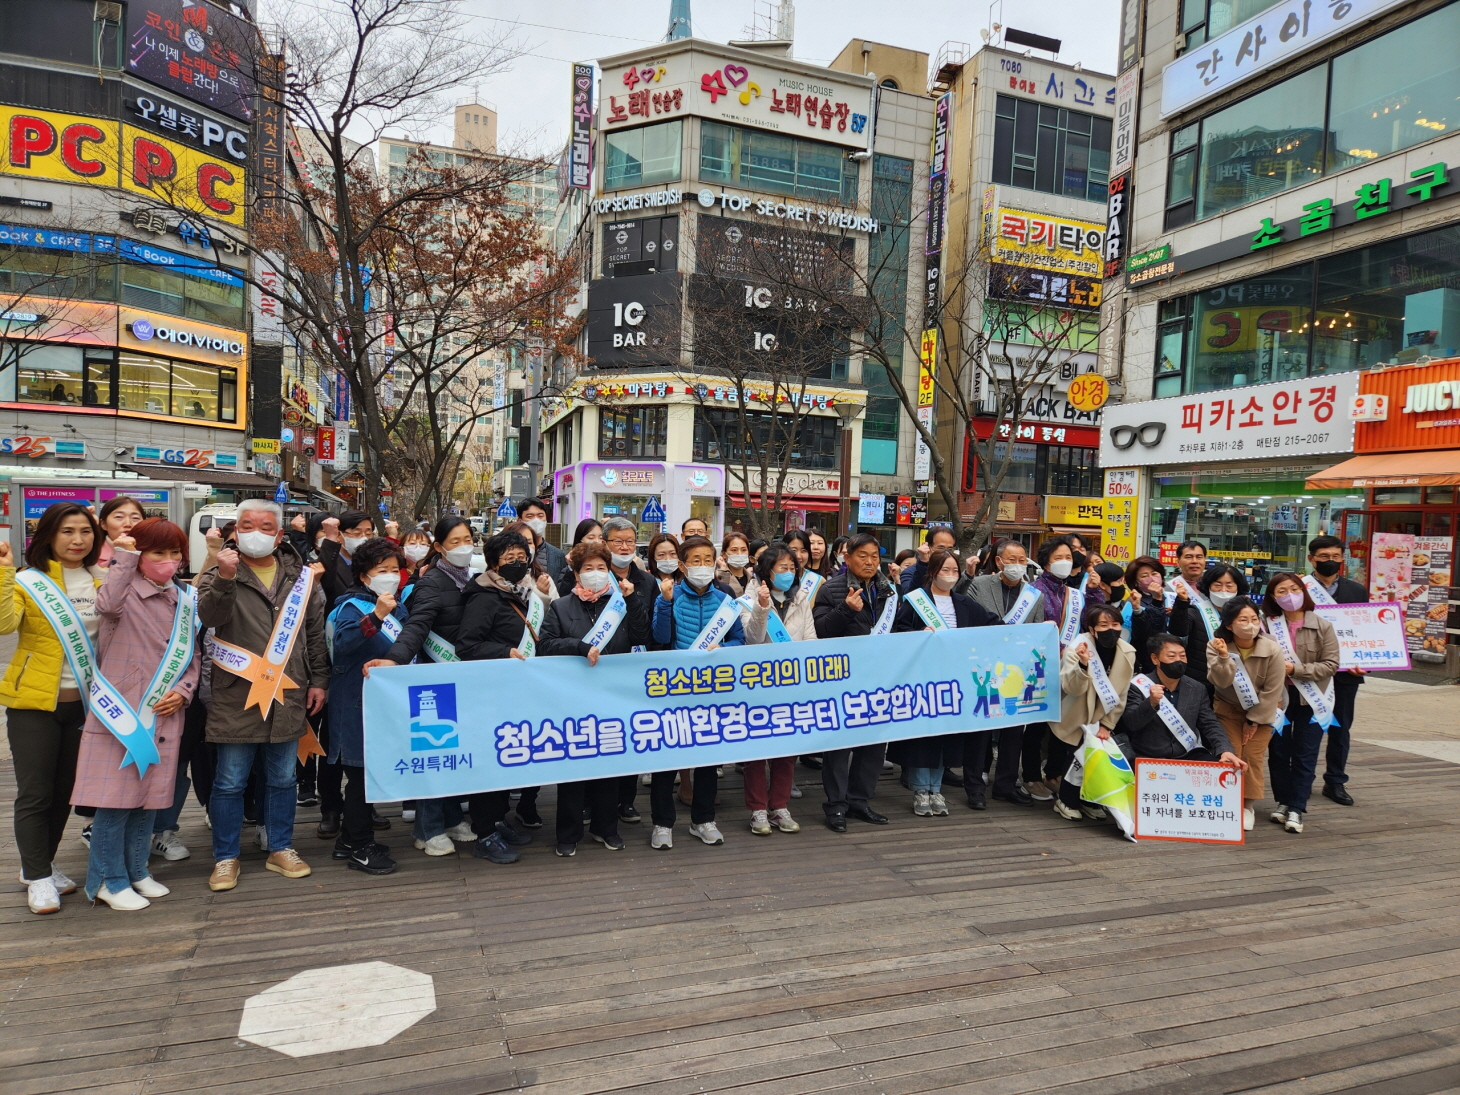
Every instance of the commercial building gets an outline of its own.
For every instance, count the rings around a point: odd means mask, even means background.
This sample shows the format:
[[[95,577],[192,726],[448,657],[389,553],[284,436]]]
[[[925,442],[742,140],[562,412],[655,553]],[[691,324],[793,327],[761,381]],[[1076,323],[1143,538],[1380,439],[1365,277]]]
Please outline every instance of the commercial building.
[[[1442,413],[1405,416],[1391,394],[1385,428],[1365,422],[1365,399],[1460,348],[1460,188],[1450,167],[1460,159],[1460,66],[1452,46],[1460,37],[1460,4],[1433,0],[1345,0],[1341,3],[1126,0],[1122,18],[1115,175],[1123,197],[1108,210],[1124,239],[1107,253],[1108,311],[1113,336],[1102,348],[1102,365],[1120,380],[1124,404],[1106,409],[1101,465],[1139,468],[1142,546],[1155,550],[1191,535],[1256,576],[1302,564],[1306,538],[1327,531],[1347,538],[1355,578],[1393,588],[1376,558],[1379,533],[1445,540],[1418,553],[1432,559],[1453,550],[1455,477],[1434,472],[1452,465],[1455,442]],[[1406,435],[1379,473],[1327,471],[1386,431]]]

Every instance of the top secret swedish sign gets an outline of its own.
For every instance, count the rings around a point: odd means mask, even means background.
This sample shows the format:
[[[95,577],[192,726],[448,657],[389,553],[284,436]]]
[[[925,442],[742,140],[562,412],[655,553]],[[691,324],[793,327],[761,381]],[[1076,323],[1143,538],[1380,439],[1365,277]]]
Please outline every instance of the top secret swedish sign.
[[[375,802],[437,797],[828,751],[880,742],[1059,719],[1057,632],[1052,622],[722,648],[711,652],[654,652],[607,656],[594,667],[577,657],[422,664],[372,670],[364,689],[367,796]]]

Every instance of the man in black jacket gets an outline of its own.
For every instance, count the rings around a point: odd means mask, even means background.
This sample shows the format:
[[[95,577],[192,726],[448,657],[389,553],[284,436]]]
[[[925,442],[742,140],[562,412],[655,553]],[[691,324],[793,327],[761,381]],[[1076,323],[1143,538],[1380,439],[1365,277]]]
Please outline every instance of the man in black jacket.
[[[1329,728],[1326,755],[1323,795],[1341,805],[1351,806],[1355,803],[1345,786],[1349,778],[1346,770],[1357,691],[1363,680],[1363,671],[1355,669],[1338,671],[1334,676],[1336,725]],[[1308,543],[1308,559],[1313,578],[1338,604],[1370,602],[1369,593],[1363,585],[1342,575],[1344,548],[1343,540],[1333,536],[1318,536]]]
[[[1114,733],[1135,757],[1220,761],[1245,770],[1246,766],[1231,750],[1231,744],[1213,711],[1204,686],[1199,681],[1186,677],[1186,650],[1180,639],[1170,633],[1153,636],[1147,648],[1158,673],[1147,694],[1134,682],[1130,687],[1125,707]],[[1189,750],[1161,717],[1158,709],[1163,698],[1170,700],[1177,712],[1200,741],[1200,745]]]
[[[846,546],[846,570],[820,584],[813,609],[815,629],[819,639],[871,634],[894,591],[889,580],[879,572],[881,545],[875,536],[863,533],[853,536]],[[824,752],[822,774],[826,801],[824,805],[827,827],[835,832],[845,832],[847,815],[876,825],[888,824],[888,818],[870,808],[885,754],[885,742]]]

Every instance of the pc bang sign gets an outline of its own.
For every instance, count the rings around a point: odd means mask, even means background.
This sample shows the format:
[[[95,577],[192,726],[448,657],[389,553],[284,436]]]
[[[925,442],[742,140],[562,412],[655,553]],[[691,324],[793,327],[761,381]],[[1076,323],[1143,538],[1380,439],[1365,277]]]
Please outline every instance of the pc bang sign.
[[[811,753],[887,741],[1059,719],[1058,651],[1054,624],[1044,623],[722,648],[711,652],[653,652],[607,656],[594,667],[578,656],[424,664],[372,670],[364,689],[367,796],[374,802],[436,797]]]

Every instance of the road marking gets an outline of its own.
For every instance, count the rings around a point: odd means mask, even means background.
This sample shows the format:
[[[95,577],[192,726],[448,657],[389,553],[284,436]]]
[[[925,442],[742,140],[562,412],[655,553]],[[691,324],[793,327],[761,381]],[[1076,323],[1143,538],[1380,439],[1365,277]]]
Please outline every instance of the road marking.
[[[381,1045],[427,1016],[437,1008],[431,976],[382,961],[305,970],[246,1000],[238,1034],[240,1039],[296,1057]]]

